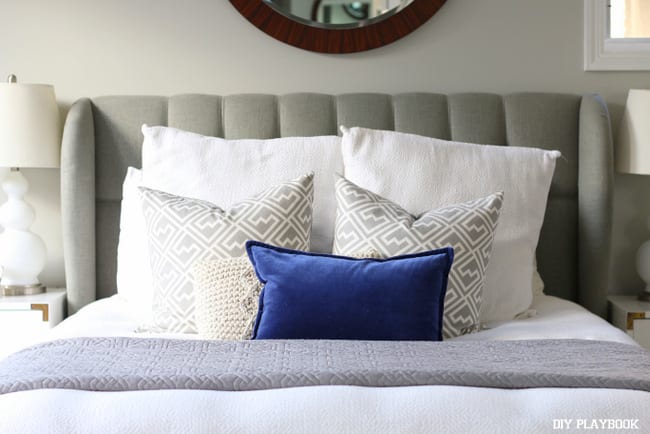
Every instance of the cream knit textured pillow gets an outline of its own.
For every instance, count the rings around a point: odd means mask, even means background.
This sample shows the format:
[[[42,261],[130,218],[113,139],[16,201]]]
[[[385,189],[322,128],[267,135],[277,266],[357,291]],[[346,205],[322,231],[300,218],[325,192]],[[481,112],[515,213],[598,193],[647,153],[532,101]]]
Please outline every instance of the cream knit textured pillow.
[[[203,339],[224,340],[241,340],[250,339],[257,314],[259,296],[263,286],[257,278],[254,269],[247,256],[199,261],[191,268],[194,279],[195,319],[198,333]],[[381,259],[382,255],[374,249],[350,255],[359,258],[370,258]]]
[[[262,285],[258,280],[247,256],[242,257],[200,261],[193,266],[196,324],[199,335],[206,339],[233,340],[249,339],[252,333],[253,323],[256,317],[258,300]]]

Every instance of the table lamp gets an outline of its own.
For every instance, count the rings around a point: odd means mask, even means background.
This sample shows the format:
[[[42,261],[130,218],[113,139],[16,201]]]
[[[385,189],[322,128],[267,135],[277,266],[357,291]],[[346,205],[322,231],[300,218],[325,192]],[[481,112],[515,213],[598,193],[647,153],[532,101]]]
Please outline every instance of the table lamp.
[[[0,83],[0,167],[11,168],[1,185],[8,199],[0,208],[0,225],[5,229],[0,236],[0,287],[3,296],[12,295],[24,295],[45,292],[45,287],[39,282],[38,275],[43,269],[46,261],[46,249],[43,240],[29,229],[35,218],[34,210],[23,198],[28,189],[28,183],[19,168],[58,168],[60,164],[61,127],[58,108],[53,87],[49,85],[33,84],[17,84],[15,75],[10,75],[6,83]]]
[[[617,144],[616,167],[618,172],[645,175],[650,175],[650,90],[632,89],[629,90]],[[639,275],[646,284],[644,291],[639,296],[639,300],[650,301],[650,239],[640,246],[637,255],[637,270]]]

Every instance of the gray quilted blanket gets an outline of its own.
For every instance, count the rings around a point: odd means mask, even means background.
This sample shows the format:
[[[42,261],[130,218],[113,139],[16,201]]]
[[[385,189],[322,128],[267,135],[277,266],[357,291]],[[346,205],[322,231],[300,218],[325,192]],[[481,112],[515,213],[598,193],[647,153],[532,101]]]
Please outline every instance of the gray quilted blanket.
[[[496,341],[471,342],[398,342],[370,341],[206,341],[141,338],[110,337],[66,339],[38,345],[19,352],[0,362],[0,393],[47,388],[75,389],[94,391],[122,391],[168,389],[207,389],[235,391],[322,385],[388,386],[451,385],[505,388],[561,387],[617,388],[650,391],[650,353],[639,347],[619,343],[579,340]]]

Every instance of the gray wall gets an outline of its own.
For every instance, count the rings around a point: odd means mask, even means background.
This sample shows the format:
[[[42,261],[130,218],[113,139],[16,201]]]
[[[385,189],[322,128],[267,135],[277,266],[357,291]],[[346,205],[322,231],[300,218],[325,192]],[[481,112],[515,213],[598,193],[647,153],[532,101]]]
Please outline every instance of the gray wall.
[[[71,102],[80,97],[110,94],[171,94],[193,92],[225,94],[244,92],[284,93],[298,91],[337,93],[356,91],[388,92],[423,91],[445,92],[474,91],[505,93],[517,91],[542,91],[581,93],[598,92],[608,100],[617,123],[628,88],[650,88],[650,72],[585,73],[582,68],[582,0],[449,0],[436,16],[410,36],[389,46],[361,54],[336,56],[310,53],[280,43],[251,26],[226,0],[60,0],[53,2],[30,0],[0,0],[0,77],[13,73],[23,82],[44,82],[54,84],[64,113]],[[616,179],[613,292],[635,292],[641,284],[634,270],[634,251],[650,235],[646,221],[650,215],[650,178],[623,174]],[[64,283],[60,226],[58,170],[25,170],[32,187],[29,198],[38,211],[34,230],[43,236],[51,252],[42,280],[53,285]]]

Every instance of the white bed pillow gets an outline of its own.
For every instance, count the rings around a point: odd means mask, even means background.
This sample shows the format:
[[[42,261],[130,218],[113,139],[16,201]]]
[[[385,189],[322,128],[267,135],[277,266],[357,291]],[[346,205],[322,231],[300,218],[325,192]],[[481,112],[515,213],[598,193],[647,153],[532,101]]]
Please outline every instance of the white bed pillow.
[[[333,175],[343,170],[340,148],[341,140],[338,136],[292,137],[263,140],[244,139],[232,140],[205,136],[172,128],[159,126],[151,127],[145,125],[141,128],[144,135],[142,155],[143,161],[143,186],[182,196],[196,198],[218,204],[226,209],[241,200],[269,187],[309,172],[314,172],[314,216],[310,250],[319,252],[331,252],[336,210]]]
[[[117,252],[117,268],[116,281],[118,294],[125,299],[129,307],[137,316],[142,323],[150,323],[152,319],[152,306],[153,292],[147,241],[146,227],[142,210],[142,201],[138,187],[142,185],[142,171],[129,166],[123,185],[123,196],[121,204],[120,231]]]
[[[545,286],[543,280],[541,276],[537,270],[537,262],[535,257],[533,268],[534,270],[532,278],[532,287],[534,296],[544,295],[544,290]]]
[[[451,203],[463,202],[499,191],[504,191],[504,202],[486,275],[486,283],[480,317],[482,322],[512,319],[530,307],[533,295],[532,282],[534,256],[543,219],[549,190],[559,152],[529,148],[481,145],[453,142],[397,132],[342,127],[343,134],[342,143],[345,176],[352,182],[400,204],[411,212],[417,214]]]
[[[144,219],[142,215],[142,205],[138,187],[143,186],[183,196],[191,197],[218,203],[226,208],[271,186],[308,172],[315,172],[314,189],[315,198],[314,221],[311,237],[311,251],[331,252],[336,208],[333,175],[343,171],[339,136],[297,137],[266,140],[230,140],[208,137],[172,128],[143,126],[143,171],[130,167],[124,181],[117,264],[117,292],[128,301],[130,307],[141,316],[143,323],[150,322],[152,314],[152,284]]]

